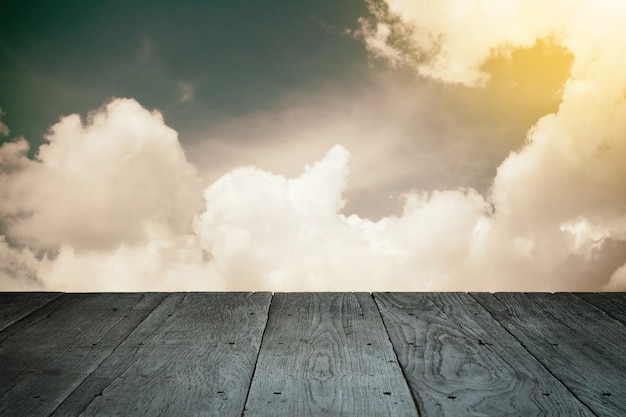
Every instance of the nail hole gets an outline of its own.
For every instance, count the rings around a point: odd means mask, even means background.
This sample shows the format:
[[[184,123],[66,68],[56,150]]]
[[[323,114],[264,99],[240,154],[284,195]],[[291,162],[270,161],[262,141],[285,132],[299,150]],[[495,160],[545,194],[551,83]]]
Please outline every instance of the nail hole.
[[[222,391],[217,391],[218,394],[223,394],[226,392]]]
[[[273,392],[274,395],[280,395],[283,393],[281,392]]]
[[[371,346],[373,344],[371,343],[366,343],[367,346]]]
[[[383,392],[383,395],[387,395],[387,396],[391,395],[391,392],[385,391],[387,392]]]
[[[451,399],[456,399],[456,396],[450,395],[446,398]]]
[[[550,396],[550,393],[543,393],[544,396]]]
[[[605,396],[611,396],[612,394],[608,392],[603,392],[602,395]]]

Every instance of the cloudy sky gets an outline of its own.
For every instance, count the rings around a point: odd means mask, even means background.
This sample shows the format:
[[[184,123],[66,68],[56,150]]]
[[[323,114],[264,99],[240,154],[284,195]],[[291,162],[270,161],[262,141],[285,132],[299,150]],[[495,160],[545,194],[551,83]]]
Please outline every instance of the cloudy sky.
[[[615,0],[486,1],[444,0],[247,1],[21,2],[6,0],[0,6],[0,290],[115,291],[162,290],[484,290],[626,290],[626,192],[626,61],[625,5]]]

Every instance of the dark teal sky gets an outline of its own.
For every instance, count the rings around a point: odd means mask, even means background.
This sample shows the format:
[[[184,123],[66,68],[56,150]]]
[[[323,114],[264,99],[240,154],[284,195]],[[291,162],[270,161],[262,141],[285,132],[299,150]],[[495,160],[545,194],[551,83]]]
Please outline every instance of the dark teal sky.
[[[178,130],[184,142],[186,130],[204,129],[203,125],[272,107],[286,95],[306,92],[333,85],[349,89],[358,87],[368,70],[366,53],[362,43],[345,33],[345,29],[356,29],[358,17],[369,13],[363,0],[179,1],[26,1],[4,0],[0,6],[0,107],[5,111],[4,122],[11,128],[11,136],[23,135],[34,144],[39,144],[44,133],[60,116],[72,113],[84,114],[113,97],[133,97],[148,108],[157,108],[163,111],[167,124]],[[193,100],[181,102],[183,85],[193,89]]]

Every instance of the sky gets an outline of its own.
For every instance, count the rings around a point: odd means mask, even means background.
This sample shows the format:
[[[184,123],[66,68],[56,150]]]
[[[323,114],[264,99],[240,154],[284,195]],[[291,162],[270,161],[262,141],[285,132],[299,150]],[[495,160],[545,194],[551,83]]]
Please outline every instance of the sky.
[[[626,117],[625,29],[626,7],[619,1],[376,0],[312,1],[95,1],[21,2],[6,0],[0,6],[0,291],[103,291],[581,291],[626,290]]]

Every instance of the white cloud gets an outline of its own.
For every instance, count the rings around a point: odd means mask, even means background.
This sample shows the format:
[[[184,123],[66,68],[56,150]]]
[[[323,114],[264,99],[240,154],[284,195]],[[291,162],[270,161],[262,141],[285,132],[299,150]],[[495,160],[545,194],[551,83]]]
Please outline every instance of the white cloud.
[[[238,169],[224,176],[205,191],[207,209],[199,218],[197,226],[204,248],[213,254],[217,271],[227,284],[240,288],[283,290],[349,290],[446,288],[461,275],[478,224],[484,220],[489,207],[479,195],[470,191],[452,191],[427,195],[409,195],[402,217],[387,217],[375,223],[354,215],[347,217],[339,213],[343,205],[342,192],[347,182],[349,153],[342,147],[335,145],[321,161],[309,167],[298,177],[290,179],[251,168]]]
[[[398,36],[387,36],[388,44],[381,47],[402,51],[402,42],[406,42],[408,53],[392,59],[394,65],[400,59],[414,68],[417,73],[443,81],[477,85],[484,83],[487,75],[481,72],[481,64],[495,52],[530,46],[540,38],[552,38],[572,52],[574,57],[571,75],[564,88],[562,104],[556,114],[544,116],[529,132],[527,145],[518,152],[514,152],[498,169],[491,196],[497,213],[494,219],[494,245],[510,246],[506,242],[516,242],[524,273],[535,286],[553,280],[554,288],[584,287],[584,278],[571,274],[574,265],[585,265],[577,271],[588,275],[586,281],[590,288],[597,288],[626,257],[623,245],[615,242],[624,242],[624,223],[626,203],[624,161],[626,157],[626,100],[622,93],[626,87],[626,80],[619,62],[626,52],[626,34],[622,21],[626,14],[626,7],[622,2],[562,1],[545,2],[533,1],[420,1],[386,0],[387,11],[381,14],[381,5],[375,7],[375,19],[388,23]],[[377,23],[363,22],[363,33],[367,42],[381,39]],[[494,246],[486,252],[492,255],[492,268],[512,254]],[[413,50],[423,52],[416,60]]]
[[[184,156],[175,132],[167,127],[158,113],[147,111],[131,100],[117,100],[91,115],[85,126],[76,115],[64,118],[54,126],[36,160],[28,160],[24,140],[1,146],[3,197],[0,208],[7,237],[0,244],[0,255],[7,266],[0,276],[3,288],[30,287],[35,278],[46,289],[79,290],[237,289],[258,290],[576,290],[623,289],[626,284],[626,171],[626,98],[626,76],[619,69],[626,50],[623,21],[624,9],[620,2],[452,1],[439,2],[388,0],[391,20],[379,13],[375,22],[363,23],[369,49],[390,50],[380,55],[410,63],[417,73],[442,81],[478,85],[486,79],[479,66],[497,49],[531,45],[539,38],[551,36],[575,55],[559,112],[544,117],[529,131],[527,144],[500,164],[490,194],[483,196],[470,189],[407,193],[402,213],[375,221],[342,213],[351,157],[346,149],[338,145],[299,175],[283,176],[255,167],[234,169],[206,188],[201,204],[201,180]],[[372,169],[358,181],[377,177]]]
[[[189,229],[191,216],[201,208],[200,192],[202,183],[193,166],[188,163],[178,141],[176,132],[164,125],[161,115],[156,112],[150,113],[133,100],[116,100],[90,115],[85,125],[78,115],[63,117],[50,131],[46,137],[47,143],[41,146],[35,160],[27,160],[25,155],[27,148],[25,142],[9,143],[2,148],[7,160],[17,166],[9,169],[6,192],[11,207],[4,207],[5,216],[14,216],[7,223],[8,233],[15,239],[35,247],[55,247],[66,243],[79,250],[110,249],[121,244],[132,245],[149,239],[154,234],[175,235]]]
[[[91,115],[86,126],[75,116],[64,118],[51,130],[50,141],[34,161],[27,158],[25,141],[4,144],[0,149],[5,198],[2,207],[3,223],[13,244],[0,241],[0,255],[5,266],[0,277],[3,289],[43,289],[68,291],[215,290],[549,290],[615,288],[623,283],[622,272],[616,272],[610,285],[608,279],[623,261],[624,222],[601,222],[589,216],[564,222],[559,208],[515,206],[525,201],[498,189],[514,179],[521,168],[504,164],[495,187],[496,207],[472,189],[406,193],[403,213],[374,221],[341,212],[348,180],[350,153],[339,144],[297,177],[289,178],[252,167],[235,169],[204,189],[204,205],[197,204],[201,189],[194,169],[186,161],[174,132],[164,125],[159,113],[150,113],[131,100],[117,100]]]
[[[120,212],[118,206],[138,204],[121,188],[119,194],[107,189],[110,181],[120,185],[118,160],[134,154],[128,150],[143,144],[143,168],[125,171],[124,181],[136,187],[138,200],[144,187],[150,188],[151,179],[181,174],[187,168],[183,158],[168,167],[161,152],[147,152],[149,141],[163,141],[168,154],[177,150],[178,144],[159,116],[143,110],[134,101],[120,100],[93,114],[89,124],[83,127],[75,117],[65,118],[51,131],[49,148],[42,150],[37,161],[25,159],[26,143],[20,142],[2,146],[3,167],[15,166],[9,173],[12,195],[28,194],[27,198],[9,200],[21,204],[4,208],[5,216],[15,215],[7,224],[11,238],[32,246],[20,250],[5,244],[2,248],[11,266],[1,282],[6,289],[37,282],[45,289],[62,291],[232,289],[315,290],[435,289],[466,285],[465,270],[484,238],[480,231],[489,220],[490,206],[474,191],[455,191],[407,195],[403,215],[374,222],[354,215],[342,215],[343,195],[348,179],[350,154],[339,145],[332,148],[323,159],[307,167],[301,175],[290,179],[255,168],[239,168],[225,175],[204,191],[205,209],[187,205],[173,206],[168,214],[178,215],[181,225],[195,219],[193,230],[172,226],[170,216],[156,215],[171,190],[164,186],[152,210]],[[83,143],[105,137],[114,138],[115,144],[98,145],[113,148],[99,153],[100,160],[87,165],[70,158],[88,161],[98,142]],[[106,193],[107,200],[91,202],[95,194],[86,194],[84,182]],[[137,228],[131,235],[125,228],[91,227],[93,222]],[[77,175],[70,180],[54,171],[70,169]],[[44,189],[73,199],[49,199]],[[176,184],[183,188],[196,181],[192,175]],[[41,226],[41,235],[24,233]],[[116,130],[115,126],[129,126],[127,133]],[[41,219],[61,221],[53,227]],[[74,210],[67,218],[56,213]],[[26,186],[36,190],[31,193],[24,192]],[[146,137],[137,132],[152,132]],[[112,167],[103,171],[98,166]]]
[[[90,114],[84,124],[78,115],[64,117],[50,130],[34,161],[27,158],[28,145],[23,139],[0,146],[0,178],[2,197],[0,216],[3,228],[15,247],[25,247],[20,252],[4,243],[3,252],[12,259],[27,259],[28,268],[11,268],[15,276],[20,271],[32,271],[22,274],[32,283],[34,275],[45,289],[80,290],[188,288],[192,280],[181,277],[182,283],[168,276],[181,263],[202,269],[204,256],[198,245],[193,245],[192,218],[202,207],[201,191],[204,185],[194,166],[188,163],[177,137],[177,133],[165,125],[160,113],[146,111],[135,100],[119,99]]]
[[[595,2],[578,1],[575,6],[564,0],[547,2],[514,0],[505,2],[472,0],[468,1],[446,0],[435,2],[424,0],[386,0],[369,2],[375,21],[361,20],[362,30],[366,44],[372,53],[383,57],[391,55],[394,63],[403,62],[414,67],[419,74],[450,82],[457,82],[475,86],[483,84],[489,77],[480,71],[481,64],[497,48],[505,49],[511,46],[532,46],[537,38],[552,37],[560,39],[567,25],[595,8]]]

